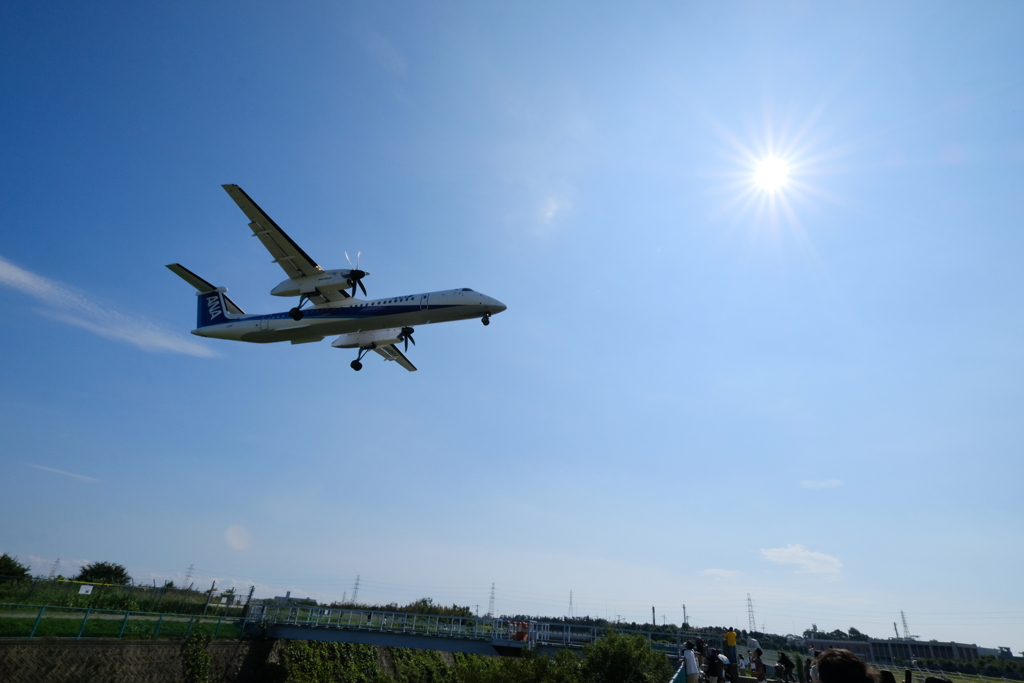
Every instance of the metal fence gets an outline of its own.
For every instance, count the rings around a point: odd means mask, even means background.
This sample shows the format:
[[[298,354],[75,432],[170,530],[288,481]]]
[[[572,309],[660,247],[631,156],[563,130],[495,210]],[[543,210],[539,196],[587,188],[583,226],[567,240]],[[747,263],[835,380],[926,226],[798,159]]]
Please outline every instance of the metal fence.
[[[187,638],[195,632],[215,638],[236,639],[242,637],[253,621],[244,617],[228,616],[209,616],[180,614],[33,605],[0,604],[0,638],[103,638],[176,639]]]
[[[266,625],[285,625],[324,629],[369,630],[387,633],[481,640],[497,643],[504,642],[577,648],[593,643],[608,632],[608,627],[578,625],[561,622],[517,621],[484,617],[461,617],[415,614],[367,609],[345,608],[331,608],[272,602],[264,605],[254,604],[248,615],[250,619],[262,621]],[[626,629],[612,629],[624,635],[643,635],[654,649],[677,655],[684,642],[702,637],[716,647],[721,647],[721,639],[712,635],[687,632],[672,633]]]

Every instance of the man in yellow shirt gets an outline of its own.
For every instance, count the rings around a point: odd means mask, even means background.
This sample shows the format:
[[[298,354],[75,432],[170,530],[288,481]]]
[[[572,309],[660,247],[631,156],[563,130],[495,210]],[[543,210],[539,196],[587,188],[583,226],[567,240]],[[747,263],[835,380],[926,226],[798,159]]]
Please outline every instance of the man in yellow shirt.
[[[735,682],[738,680],[737,633],[733,627],[730,627],[724,635],[725,645],[725,655],[729,661],[729,671],[731,680]]]

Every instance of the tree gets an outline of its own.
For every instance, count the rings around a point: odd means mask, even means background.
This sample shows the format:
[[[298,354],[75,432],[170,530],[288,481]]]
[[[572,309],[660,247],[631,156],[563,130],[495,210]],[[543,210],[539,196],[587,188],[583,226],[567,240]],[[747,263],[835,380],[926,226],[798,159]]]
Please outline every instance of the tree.
[[[29,578],[29,567],[19,562],[17,558],[5,553],[0,556],[0,582],[7,581],[15,581],[24,580]]]
[[[870,637],[866,634],[853,627],[850,627],[849,632],[849,636],[850,640],[861,641],[869,641]]]
[[[582,667],[583,680],[593,683],[662,683],[672,677],[673,669],[666,656],[651,649],[648,640],[641,635],[626,636],[610,630],[605,636],[594,643],[584,647],[584,659]]]
[[[128,574],[126,569],[123,565],[107,562],[94,562],[84,566],[74,580],[89,583],[98,583],[118,585],[126,585],[131,583],[132,579]]]

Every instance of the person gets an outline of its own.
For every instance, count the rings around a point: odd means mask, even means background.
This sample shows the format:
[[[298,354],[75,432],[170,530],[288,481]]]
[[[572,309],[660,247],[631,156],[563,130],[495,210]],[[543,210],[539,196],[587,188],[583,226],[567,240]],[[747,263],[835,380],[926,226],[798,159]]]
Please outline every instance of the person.
[[[706,660],[706,665],[705,672],[709,683],[719,683],[719,679],[722,678],[723,670],[723,666],[722,662],[719,658],[717,649],[710,648]]]
[[[782,680],[788,683],[793,683],[793,679],[791,673],[795,665],[788,657],[785,652],[780,651],[778,657],[778,662],[782,667]]]
[[[747,676],[748,658],[744,655],[740,655],[738,659],[738,663],[739,675],[743,676]]]
[[[761,658],[763,653],[759,647],[753,650],[750,661],[751,675],[758,681],[766,681],[766,671],[765,666]]]
[[[728,659],[730,663],[729,672],[734,682],[738,674],[737,664],[738,660],[737,653],[737,633],[734,627],[730,626],[724,635],[725,645],[725,655]]]
[[[686,683],[698,683],[699,674],[699,670],[694,652],[694,646],[692,642],[688,641],[684,644],[684,670],[686,678]]]
[[[830,648],[816,659],[817,676],[821,683],[874,683],[878,680],[874,671],[869,669],[863,661],[853,653],[848,650],[835,648]]]

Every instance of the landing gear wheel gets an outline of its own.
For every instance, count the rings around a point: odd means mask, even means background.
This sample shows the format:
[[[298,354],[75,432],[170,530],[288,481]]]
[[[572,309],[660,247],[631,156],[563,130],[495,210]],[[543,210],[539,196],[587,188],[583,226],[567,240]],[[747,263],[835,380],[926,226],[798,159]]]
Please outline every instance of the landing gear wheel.
[[[490,324],[490,315],[488,314],[482,317],[482,324],[486,326]]]
[[[304,316],[304,314],[298,307],[290,309],[289,315],[292,319],[296,321],[300,321]]]
[[[353,360],[350,365],[353,370],[358,371],[362,369],[362,363],[357,360]]]

